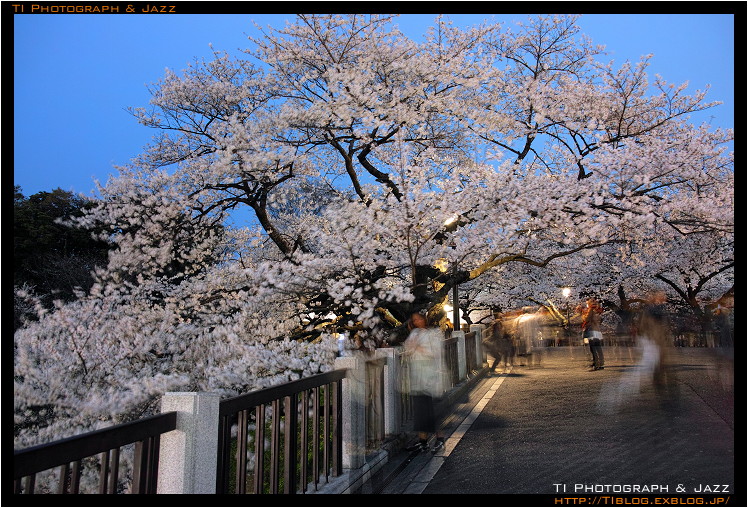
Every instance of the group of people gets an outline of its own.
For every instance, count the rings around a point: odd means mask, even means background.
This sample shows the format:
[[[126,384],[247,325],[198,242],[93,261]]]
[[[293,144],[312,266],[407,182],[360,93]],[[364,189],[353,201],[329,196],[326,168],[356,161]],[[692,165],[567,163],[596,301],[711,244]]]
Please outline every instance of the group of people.
[[[413,427],[418,435],[418,441],[406,449],[410,451],[437,451],[444,447],[445,441],[444,435],[438,424],[436,406],[445,391],[447,375],[444,357],[443,333],[439,325],[439,315],[430,316],[420,313],[413,313],[407,323],[409,334],[403,344],[404,350],[409,362],[409,386],[413,415]],[[537,365],[541,361],[535,349],[538,329],[537,316],[528,309],[523,309],[522,313],[507,319],[496,313],[494,321],[489,330],[484,344],[494,359],[489,371],[494,372],[497,366],[503,362],[505,368],[517,360],[520,365]],[[590,313],[585,326],[592,333],[595,329],[599,335],[599,318]],[[590,306],[590,312],[602,310],[600,306]],[[429,447],[429,438],[432,434],[434,438],[433,445]],[[596,336],[590,335],[596,345],[600,339]],[[598,355],[602,363],[601,347]]]
[[[550,338],[551,334],[547,332],[551,318],[543,308],[534,313],[531,308],[524,308],[518,313],[510,313],[506,314],[494,313],[494,319],[483,341],[484,346],[488,353],[493,357],[493,361],[489,368],[489,373],[495,373],[498,366],[503,365],[504,369],[514,365],[534,367],[540,365],[541,359],[537,347],[544,339],[543,330]]]
[[[511,366],[540,365],[540,355],[537,346],[551,339],[550,345],[556,345],[561,325],[553,320],[546,308],[542,307],[535,312],[525,307],[521,314],[511,313],[494,313],[494,319],[483,342],[486,349],[493,359],[488,371],[493,374],[500,365],[505,369]],[[645,299],[645,303],[639,310],[633,322],[631,333],[638,342],[649,340],[653,341],[653,345],[660,351],[661,363],[665,364],[666,348],[670,335],[670,326],[669,319],[664,307],[666,297],[664,291],[652,291]],[[597,371],[605,369],[605,357],[603,347],[603,330],[602,325],[604,309],[597,299],[591,297],[575,308],[575,315],[580,319],[581,339],[589,348],[591,362],[589,366],[590,371]],[[658,379],[660,371],[665,368],[658,367]]]
[[[642,363],[651,366],[650,371],[655,386],[663,386],[669,383],[668,359],[670,347],[673,343],[672,338],[672,323],[666,307],[667,299],[665,292],[661,290],[654,290],[647,294],[642,305],[635,314],[632,320],[630,333],[634,337],[636,344],[644,351]],[[599,370],[604,368],[604,357],[602,343],[603,337],[601,327],[603,309],[594,298],[589,298],[581,309],[583,337],[588,341],[592,358],[592,370]]]
[[[418,442],[408,449],[415,451],[436,451],[444,447],[444,437],[437,424],[435,406],[444,393],[447,376],[444,358],[443,332],[439,326],[439,316],[429,316],[415,312],[408,321],[409,335],[403,344],[405,353],[409,358],[409,383],[414,419],[414,429],[418,434]],[[518,315],[503,315],[495,313],[493,322],[487,331],[484,346],[493,359],[488,371],[492,373],[502,364],[505,369],[516,364],[531,366],[540,364],[540,356],[536,346],[551,319],[543,309],[533,312],[526,308]],[[664,291],[650,293],[638,316],[634,333],[646,354],[644,360],[656,385],[668,384],[667,357],[667,342],[670,330],[667,314],[664,307],[666,300]],[[599,371],[605,368],[602,323],[604,309],[595,298],[589,298],[576,309],[580,317],[583,342],[588,345],[591,358],[590,371]],[[431,434],[435,437],[433,446],[429,447],[428,439]]]

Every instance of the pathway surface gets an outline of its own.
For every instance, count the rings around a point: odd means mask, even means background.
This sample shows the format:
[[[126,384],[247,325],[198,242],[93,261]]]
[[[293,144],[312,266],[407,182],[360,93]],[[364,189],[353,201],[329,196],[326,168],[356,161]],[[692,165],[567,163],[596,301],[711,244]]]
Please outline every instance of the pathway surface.
[[[606,369],[590,372],[588,355],[583,348],[549,348],[544,350],[541,367],[514,367],[507,373],[490,377],[480,383],[447,426],[451,435],[444,450],[435,455],[426,452],[395,461],[386,484],[364,487],[360,493],[413,494],[494,494],[597,495],[639,490],[645,493],[673,495],[705,493],[733,494],[733,500],[744,496],[744,475],[735,486],[733,360],[720,349],[680,348],[672,349],[672,387],[665,392],[657,391],[642,370],[641,348],[606,348]]]

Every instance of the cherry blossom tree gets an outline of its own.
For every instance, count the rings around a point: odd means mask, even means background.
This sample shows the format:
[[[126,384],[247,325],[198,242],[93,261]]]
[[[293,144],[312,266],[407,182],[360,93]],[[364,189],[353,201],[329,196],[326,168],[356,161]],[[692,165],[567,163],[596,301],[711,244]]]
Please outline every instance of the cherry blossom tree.
[[[209,390],[233,394],[330,369],[334,355],[332,333],[345,333],[364,349],[399,341],[409,312],[442,306],[456,283],[477,303],[511,305],[523,298],[553,299],[565,277],[562,260],[590,259],[601,249],[657,250],[666,259],[680,255],[657,242],[674,242],[701,250],[696,234],[733,235],[732,154],[724,150],[733,133],[691,125],[688,115],[718,105],[658,77],[649,83],[647,58],[636,64],[601,63],[602,51],[579,33],[575,16],[539,16],[510,31],[497,24],[459,30],[440,17],[421,43],[407,38],[393,24],[393,15],[302,15],[283,28],[268,28],[241,59],[217,52],[212,61],[196,61],[181,74],[170,72],[152,87],[151,108],[133,108],[134,117],[159,133],[139,157],[101,188],[100,205],[79,222],[83,227],[107,227],[106,238],[116,246],[91,292],[44,315],[16,334],[16,443],[24,445],[152,412],[158,395],[168,390]],[[666,278],[675,269],[663,260],[656,272]],[[624,266],[634,259],[617,255],[615,262]]]

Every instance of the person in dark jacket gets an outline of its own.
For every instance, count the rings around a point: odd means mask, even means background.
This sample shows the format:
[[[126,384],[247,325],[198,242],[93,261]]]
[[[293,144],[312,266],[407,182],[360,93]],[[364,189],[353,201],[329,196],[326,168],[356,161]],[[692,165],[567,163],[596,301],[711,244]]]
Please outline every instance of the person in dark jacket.
[[[592,361],[591,370],[595,371],[604,369],[604,357],[602,341],[603,338],[601,329],[601,325],[603,308],[594,298],[588,298],[582,309],[582,321],[583,337],[588,340],[589,345],[592,356]]]

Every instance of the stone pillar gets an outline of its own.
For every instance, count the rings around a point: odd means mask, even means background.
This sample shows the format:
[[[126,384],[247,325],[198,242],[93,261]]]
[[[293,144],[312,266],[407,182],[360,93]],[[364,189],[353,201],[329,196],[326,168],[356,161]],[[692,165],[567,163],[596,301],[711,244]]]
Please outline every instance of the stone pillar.
[[[386,362],[386,358],[376,353],[365,358],[366,370],[365,393],[364,405],[366,413],[366,438],[367,450],[379,443],[383,442],[385,434],[384,381],[384,373]]]
[[[456,338],[457,342],[458,363],[458,367],[459,381],[462,381],[466,379],[467,372],[466,365],[465,331],[453,331],[452,335]]]
[[[375,351],[378,358],[385,358],[384,373],[384,426],[385,436],[397,435],[400,431],[400,405],[398,387],[398,365],[396,352],[395,348],[380,348]]]
[[[483,336],[485,332],[485,326],[480,324],[475,324],[470,326],[470,331],[475,333],[475,356],[476,366],[480,369],[484,363],[482,342]]]
[[[343,447],[342,454],[342,468],[347,469],[357,469],[365,464],[366,409],[364,403],[366,392],[366,369],[365,358],[357,351],[350,356],[339,357],[335,359],[334,369],[348,369],[348,373],[342,384],[342,413],[343,417],[342,432]]]
[[[177,411],[177,429],[162,435],[160,439],[159,465],[157,489],[158,494],[215,494],[218,441],[218,414],[220,397],[217,393],[197,392],[169,392],[162,397],[161,412]]]

